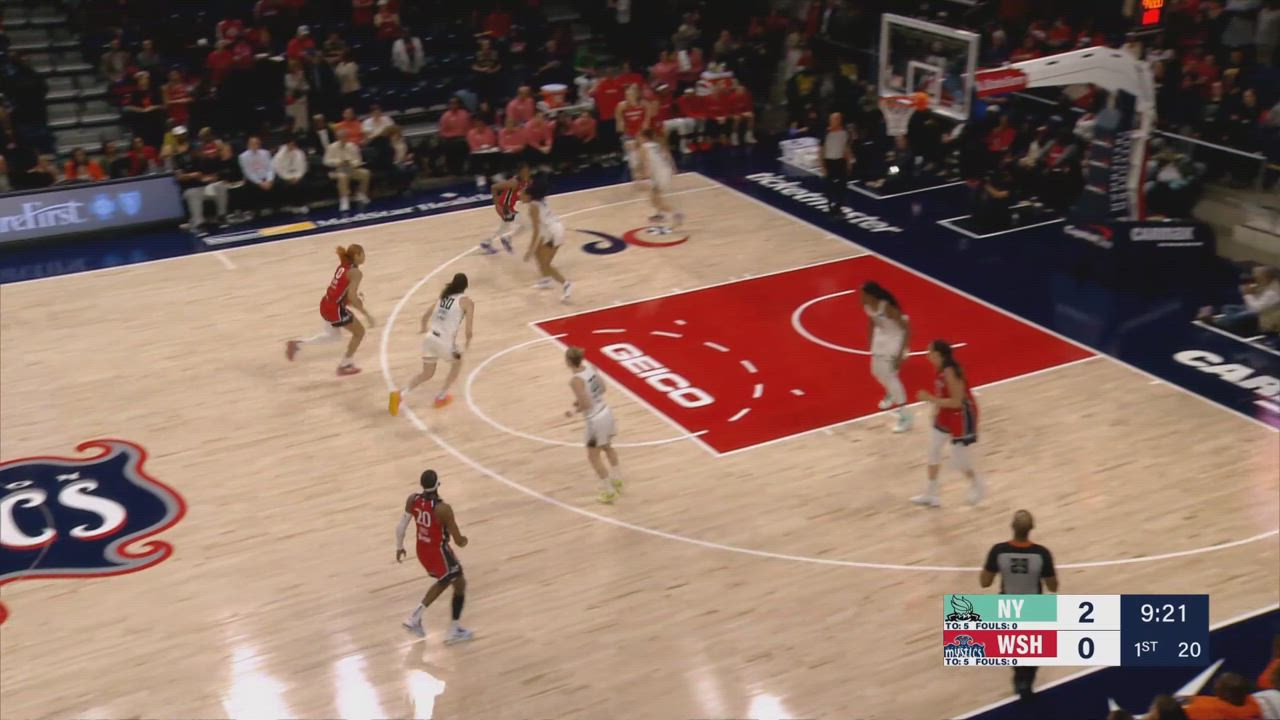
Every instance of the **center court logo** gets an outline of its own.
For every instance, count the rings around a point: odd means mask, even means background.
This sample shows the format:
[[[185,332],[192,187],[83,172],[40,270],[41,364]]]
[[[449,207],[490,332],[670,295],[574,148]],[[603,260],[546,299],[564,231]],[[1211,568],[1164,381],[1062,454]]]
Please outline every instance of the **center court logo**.
[[[686,236],[675,240],[657,240],[667,233],[652,227],[644,227],[626,231],[621,237],[598,231],[585,229],[577,229],[578,232],[598,238],[597,240],[587,243],[582,246],[583,251],[590,254],[603,255],[614,254],[625,250],[630,246],[649,248],[660,248],[676,246],[684,243],[690,238]]]
[[[81,443],[76,451],[96,450],[96,454],[82,458],[36,457],[0,462],[0,585],[23,578],[102,577],[139,571],[164,561],[174,550],[167,542],[147,539],[175,525],[185,513],[185,503],[177,493],[142,470],[147,454],[141,447],[123,440],[106,439]],[[0,623],[8,614],[0,604]]]
[[[827,200],[824,194],[807,190],[797,181],[792,181],[775,173],[756,173],[745,176],[745,179],[806,205],[823,208],[827,207]],[[901,233],[903,229],[882,220],[877,216],[867,214],[842,206],[842,214],[846,222],[854,227],[874,233],[886,232]]]
[[[957,635],[952,640],[944,645],[944,658],[977,658],[986,657],[985,648],[985,643],[975,642],[971,636],[965,635]]]

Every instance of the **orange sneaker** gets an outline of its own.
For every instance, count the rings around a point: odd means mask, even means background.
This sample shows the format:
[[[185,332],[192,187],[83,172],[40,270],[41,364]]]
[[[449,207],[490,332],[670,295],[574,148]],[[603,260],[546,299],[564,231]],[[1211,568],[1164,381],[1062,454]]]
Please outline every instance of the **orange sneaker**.
[[[361,372],[361,369],[353,365],[347,365],[341,366],[337,369],[337,376],[348,376],[357,374]]]
[[[445,395],[436,397],[432,405],[436,408],[443,408],[453,401],[452,395],[447,394]]]

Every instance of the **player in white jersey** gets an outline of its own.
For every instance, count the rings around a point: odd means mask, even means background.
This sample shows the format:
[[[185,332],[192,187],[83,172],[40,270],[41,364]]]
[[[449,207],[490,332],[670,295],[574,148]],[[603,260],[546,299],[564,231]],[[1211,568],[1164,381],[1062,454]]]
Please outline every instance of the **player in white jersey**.
[[[468,277],[458,272],[442,291],[439,299],[433,308],[422,316],[420,331],[425,334],[422,352],[422,369],[404,388],[390,392],[389,411],[392,416],[397,415],[401,403],[417,386],[433,377],[438,361],[443,358],[450,362],[449,372],[441,389],[434,399],[434,406],[439,408],[448,404],[452,399],[448,391],[460,373],[462,356],[472,341],[475,310],[473,301],[464,294],[468,286]],[[462,347],[458,347],[457,334],[465,325],[465,340]]]
[[[606,389],[603,376],[590,364],[586,362],[584,350],[578,347],[569,347],[565,354],[566,363],[573,374],[570,385],[574,393],[574,409],[565,413],[570,417],[575,413],[581,413],[586,419],[585,443],[588,459],[595,471],[603,488],[597,499],[601,503],[610,504],[618,497],[623,486],[618,455],[612,445],[612,440],[616,433],[616,425],[611,409],[603,400]],[[602,453],[607,458],[608,466],[602,458]]]
[[[562,301],[568,302],[572,289],[572,284],[551,263],[565,239],[565,229],[558,217],[549,207],[546,201],[548,190],[548,183],[545,176],[539,176],[524,191],[532,234],[524,261],[536,256],[540,277],[534,287],[540,289],[550,289],[553,281],[560,283],[562,290]]]
[[[887,393],[877,406],[882,410],[896,409],[897,420],[893,429],[897,434],[911,429],[912,419],[907,407],[907,394],[899,376],[900,365],[907,357],[910,332],[909,317],[903,313],[895,297],[875,282],[869,281],[861,286],[863,307],[869,318],[868,326],[872,373]]]
[[[672,228],[677,227],[683,222],[683,213],[674,211],[666,196],[675,173],[675,163],[661,138],[650,127],[641,131],[641,145],[638,153],[639,165],[642,171],[651,181],[650,199],[655,211],[649,221],[661,224],[666,222],[668,214],[673,216]]]

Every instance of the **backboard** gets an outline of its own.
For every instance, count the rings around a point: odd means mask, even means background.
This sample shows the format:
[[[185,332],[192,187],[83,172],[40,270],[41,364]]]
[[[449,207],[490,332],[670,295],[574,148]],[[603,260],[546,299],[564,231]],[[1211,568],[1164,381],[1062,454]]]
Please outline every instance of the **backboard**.
[[[959,120],[966,120],[970,113],[974,74],[977,60],[979,38],[977,34],[925,21],[892,14],[883,14],[881,23],[878,91],[881,96],[925,92],[931,97],[931,111]]]

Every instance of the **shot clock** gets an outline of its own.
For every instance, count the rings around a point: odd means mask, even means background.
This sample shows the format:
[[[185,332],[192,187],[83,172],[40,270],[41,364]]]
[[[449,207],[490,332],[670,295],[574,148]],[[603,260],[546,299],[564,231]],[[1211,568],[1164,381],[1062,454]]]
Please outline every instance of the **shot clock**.
[[[966,595],[945,595],[943,602],[943,659],[946,666],[1050,666],[1200,667],[1210,664],[1208,595]]]

